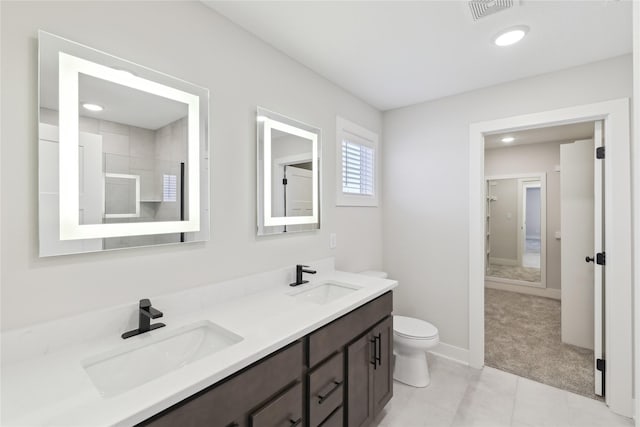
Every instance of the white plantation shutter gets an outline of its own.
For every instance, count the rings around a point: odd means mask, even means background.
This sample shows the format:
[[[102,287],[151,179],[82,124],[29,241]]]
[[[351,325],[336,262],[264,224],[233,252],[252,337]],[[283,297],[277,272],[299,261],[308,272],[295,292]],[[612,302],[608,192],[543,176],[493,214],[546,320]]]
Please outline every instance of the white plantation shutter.
[[[342,191],[344,194],[374,196],[374,159],[375,153],[373,148],[350,140],[344,139],[342,142]]]
[[[173,175],[163,174],[163,202],[177,202],[177,176]]]

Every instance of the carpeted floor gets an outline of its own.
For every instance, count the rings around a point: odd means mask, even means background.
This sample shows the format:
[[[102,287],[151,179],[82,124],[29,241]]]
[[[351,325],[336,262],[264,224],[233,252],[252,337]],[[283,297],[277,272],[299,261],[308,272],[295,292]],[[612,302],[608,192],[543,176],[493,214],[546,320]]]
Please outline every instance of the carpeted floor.
[[[561,342],[561,322],[560,301],[536,296],[485,288],[485,364],[495,368],[595,399],[600,399],[594,394],[593,351],[566,344]]]
[[[513,266],[493,264],[489,264],[489,268],[486,275],[491,277],[495,277],[507,279],[520,280],[530,282],[541,282],[541,270],[538,268],[534,268],[517,266]]]

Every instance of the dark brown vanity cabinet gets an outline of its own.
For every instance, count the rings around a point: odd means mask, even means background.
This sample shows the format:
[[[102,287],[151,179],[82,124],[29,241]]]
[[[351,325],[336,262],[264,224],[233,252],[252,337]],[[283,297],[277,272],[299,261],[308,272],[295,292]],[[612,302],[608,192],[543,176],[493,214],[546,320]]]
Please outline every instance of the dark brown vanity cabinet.
[[[393,356],[392,351],[392,317],[388,317],[347,347],[347,366],[348,376],[347,397],[349,405],[347,426],[359,427],[368,425],[392,397],[393,391],[392,366]]]
[[[270,355],[226,379],[192,396],[145,421],[139,425],[158,427],[178,426],[183,427],[209,426],[218,427],[358,427],[368,425],[392,397],[392,353],[393,349],[392,306],[392,293],[387,293],[322,327],[298,341]]]

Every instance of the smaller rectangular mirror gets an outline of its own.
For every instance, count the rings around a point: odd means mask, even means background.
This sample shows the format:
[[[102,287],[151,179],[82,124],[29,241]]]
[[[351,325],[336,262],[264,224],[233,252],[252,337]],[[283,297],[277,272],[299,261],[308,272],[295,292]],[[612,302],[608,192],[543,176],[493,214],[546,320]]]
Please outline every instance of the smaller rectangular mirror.
[[[321,130],[277,113],[258,107],[257,112],[257,172],[258,182],[257,235],[268,235],[292,232],[312,231],[320,228],[320,160]]]

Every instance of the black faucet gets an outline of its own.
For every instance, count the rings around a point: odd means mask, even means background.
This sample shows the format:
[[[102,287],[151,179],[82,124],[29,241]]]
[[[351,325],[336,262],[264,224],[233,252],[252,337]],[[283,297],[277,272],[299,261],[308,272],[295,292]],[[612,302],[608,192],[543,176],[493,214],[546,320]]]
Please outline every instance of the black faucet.
[[[304,269],[309,266],[305,265],[297,265],[296,268],[296,282],[290,284],[290,286],[296,286],[307,283],[309,282],[307,280],[303,280],[303,273],[316,274],[315,270]]]
[[[150,324],[151,319],[156,319],[163,316],[162,312],[152,307],[149,299],[141,299],[139,303],[139,325],[138,329],[131,330],[122,334],[122,338],[125,339],[160,328],[166,326],[164,323]]]

